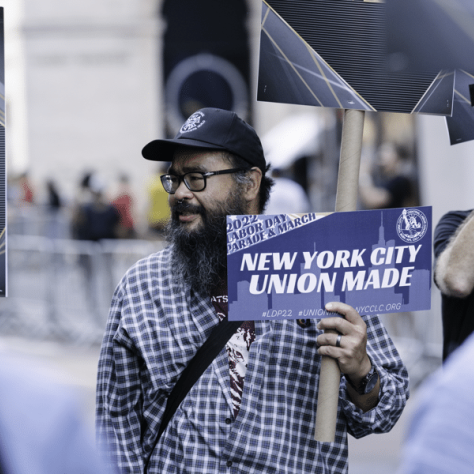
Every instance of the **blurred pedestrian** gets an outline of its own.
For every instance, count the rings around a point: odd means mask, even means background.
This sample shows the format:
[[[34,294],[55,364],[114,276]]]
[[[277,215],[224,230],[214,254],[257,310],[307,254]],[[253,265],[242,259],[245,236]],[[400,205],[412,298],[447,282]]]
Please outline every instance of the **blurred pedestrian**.
[[[71,234],[74,239],[81,239],[80,232],[81,229],[84,224],[84,219],[83,210],[84,206],[92,202],[92,192],[90,188],[90,182],[94,173],[91,171],[85,171],[81,177],[76,191],[72,208],[71,225]]]
[[[19,179],[20,193],[21,191],[20,200],[20,204],[33,204],[35,200],[33,189],[27,172],[25,172],[20,175]]]
[[[116,229],[117,237],[127,239],[134,238],[136,234],[135,229],[135,225],[133,215],[133,210],[134,202],[128,176],[122,173],[119,177],[119,188],[116,196],[111,203],[119,213],[119,222]]]
[[[8,217],[9,233],[13,233],[23,235],[34,235],[40,232],[38,228],[39,218],[35,204],[35,193],[27,172],[26,171],[18,175],[12,177],[8,176],[8,183],[7,198],[9,202],[8,213]]]
[[[79,264],[84,276],[84,284],[91,316],[96,321],[101,321],[99,310],[100,292],[97,282],[99,273],[105,280],[106,287],[112,294],[114,285],[112,271],[112,266],[107,259],[111,255],[105,252],[97,254],[97,246],[92,245],[93,242],[99,242],[106,239],[115,239],[119,236],[117,230],[120,218],[118,211],[105,197],[105,184],[99,176],[93,174],[88,178],[87,187],[92,201],[81,204],[76,212],[75,235],[78,240],[89,241],[89,245],[77,246],[81,251],[79,258]],[[99,254],[102,258],[98,258]]]
[[[310,212],[311,208],[309,200],[306,193],[301,185],[300,185],[293,180],[284,176],[283,170],[276,168],[272,170],[272,177],[275,183],[271,191],[270,198],[266,209],[264,213],[268,215],[275,214],[305,213]]]
[[[116,208],[105,199],[105,185],[99,177],[92,175],[89,181],[88,188],[90,189],[92,200],[82,205],[80,211],[80,217],[77,229],[77,234],[79,239],[84,240],[98,241],[104,239],[114,239],[118,237],[117,229],[119,224],[120,216]]]
[[[62,201],[59,194],[57,187],[54,180],[52,179],[48,179],[46,183],[47,190],[48,200],[47,202],[50,209],[53,210],[59,210],[62,206]]]
[[[377,151],[375,162],[371,164],[367,159],[361,160],[359,184],[359,196],[363,207],[367,209],[400,208],[415,205],[413,184],[408,172],[409,162],[409,153],[405,147],[387,141],[381,144]],[[390,327],[391,334],[405,335],[407,330],[416,335],[417,327],[414,320],[416,316],[411,312],[398,313],[396,317],[386,320]]]
[[[404,443],[400,468],[396,474],[471,474],[474,470],[474,406],[473,402],[474,384],[474,335],[471,335],[457,351],[449,357],[446,363],[422,385],[418,395],[416,409],[410,423],[407,437]]]
[[[373,170],[366,161],[362,161],[360,171],[360,183],[359,192],[361,201],[365,208],[369,209],[392,208],[399,208],[409,206],[414,204],[413,197],[414,199],[413,186],[411,180],[407,175],[403,167],[407,163],[408,155],[405,149],[390,142],[386,142],[381,145],[378,150],[378,160],[376,164],[378,169]],[[375,182],[374,175],[381,173],[377,183]]]
[[[47,203],[46,201],[48,218],[45,231],[45,235],[51,238],[65,237],[66,232],[61,228],[61,215],[62,201],[54,179],[49,179],[46,181],[47,197]]]
[[[170,217],[170,208],[168,202],[168,195],[164,189],[160,177],[161,175],[167,172],[168,163],[159,164],[147,188],[149,205],[147,214],[149,230],[153,232],[153,233],[162,234],[167,223]]]
[[[5,474],[112,474],[112,469],[106,467],[95,447],[92,430],[88,430],[81,418],[81,414],[75,394],[70,390],[54,381],[48,369],[28,359],[22,360],[7,354],[0,354],[0,473]]]

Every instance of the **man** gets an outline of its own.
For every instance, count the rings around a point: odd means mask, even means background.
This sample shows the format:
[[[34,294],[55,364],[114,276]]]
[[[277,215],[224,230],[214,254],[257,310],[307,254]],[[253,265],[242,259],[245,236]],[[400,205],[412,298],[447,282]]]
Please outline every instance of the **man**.
[[[142,473],[148,461],[148,473],[301,473],[306,472],[347,473],[347,431],[357,437],[390,430],[400,415],[408,397],[408,376],[396,350],[377,318],[363,319],[351,306],[335,302],[328,309],[346,316],[317,321],[245,321],[186,396],[160,438],[156,440],[169,394],[183,370],[214,327],[227,313],[225,216],[231,214],[254,214],[263,212],[272,186],[260,141],[253,129],[231,112],[207,107],[191,115],[174,140],[156,140],[144,147],[143,154],[147,159],[171,161],[170,173],[162,177],[172,212],[167,232],[170,247],[138,262],[123,278],[114,295],[99,364],[97,402],[97,425],[99,437],[109,444],[109,452],[123,473]],[[344,375],[340,386],[336,441],[324,445],[313,440],[321,355],[335,356]],[[341,335],[323,334],[325,328],[337,329]]]
[[[474,210],[452,211],[443,216],[436,227],[434,235],[435,272],[434,280],[442,295],[443,342],[443,362],[456,349],[457,349],[474,330],[474,234]]]

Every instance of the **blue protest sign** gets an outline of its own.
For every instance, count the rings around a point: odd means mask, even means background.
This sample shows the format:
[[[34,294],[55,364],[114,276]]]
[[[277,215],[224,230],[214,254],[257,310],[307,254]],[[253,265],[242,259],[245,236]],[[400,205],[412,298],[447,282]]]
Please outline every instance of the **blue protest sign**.
[[[290,215],[228,216],[227,224],[229,320],[263,320],[320,318],[330,316],[323,307],[330,301],[341,301],[353,306],[361,314],[377,314],[425,310],[431,307],[431,229],[431,207],[412,208],[349,212],[341,212],[325,215],[314,214]]]

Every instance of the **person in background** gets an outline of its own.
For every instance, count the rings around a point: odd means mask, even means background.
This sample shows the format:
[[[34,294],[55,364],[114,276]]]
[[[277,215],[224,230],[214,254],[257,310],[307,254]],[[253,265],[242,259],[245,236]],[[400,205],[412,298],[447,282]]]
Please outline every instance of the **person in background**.
[[[119,175],[119,188],[116,197],[112,200],[111,204],[115,207],[119,214],[119,222],[116,231],[119,238],[131,239],[136,236],[133,214],[133,210],[134,202],[128,176],[124,174]]]
[[[308,198],[302,186],[290,179],[284,176],[283,171],[277,167],[272,170],[272,177],[275,183],[270,195],[270,198],[265,213],[269,215],[274,214],[278,214],[305,213],[310,212],[311,208]]]
[[[56,185],[55,181],[52,179],[48,179],[46,182],[47,196],[47,208],[49,216],[49,221],[47,226],[46,233],[49,237],[54,238],[65,237],[65,232],[62,231],[61,224],[60,214],[61,210],[63,204]]]
[[[117,472],[107,466],[94,444],[93,433],[83,422],[76,394],[71,390],[57,383],[51,375],[49,368],[36,362],[0,351],[0,473],[5,474],[112,474]]]
[[[161,181],[160,176],[166,172],[166,163],[160,163],[157,168],[156,172],[147,187],[149,206],[147,216],[149,230],[154,234],[162,235],[166,225],[170,217],[170,208],[168,202],[168,195],[164,189]]]
[[[443,361],[465,341],[474,330],[474,210],[465,210],[463,211],[450,211],[442,217],[435,228],[434,237],[434,249],[435,261],[434,282],[441,291],[442,303],[443,347]]]
[[[96,243],[100,243],[104,240],[117,239],[120,216],[116,208],[105,197],[105,184],[99,176],[94,173],[88,179],[84,194],[85,198],[81,205],[78,201],[74,223],[75,238],[85,242],[77,248],[81,249],[79,255],[79,266],[83,274],[83,281],[88,303],[90,318],[97,322],[100,318],[98,309],[100,300],[98,280],[98,266],[101,262],[105,262],[103,276],[105,280],[105,286],[112,294],[115,283],[113,279],[111,260],[106,260],[110,254],[104,253],[101,260],[95,250]]]
[[[48,205],[50,209],[52,209],[57,210],[61,208],[62,204],[60,196],[56,185],[53,179],[48,179],[46,183],[48,198]]]
[[[407,160],[408,154],[403,147],[397,146],[390,142],[386,142],[379,147],[377,164],[380,170],[380,180],[379,184],[374,183],[373,172],[365,161],[361,161],[360,175],[359,184],[360,182],[359,193],[361,201],[365,208],[370,209],[393,208],[399,208],[413,205],[413,188],[411,180],[404,172],[404,166]]]
[[[81,206],[79,210],[80,216],[77,231],[79,240],[85,240],[98,241],[104,239],[114,239],[118,237],[117,229],[120,219],[120,215],[116,208],[111,203],[106,200],[105,193],[105,183],[95,174],[90,177],[88,185],[91,196],[91,202],[87,202]]]
[[[73,202],[71,216],[71,236],[75,239],[82,239],[81,233],[81,229],[84,223],[84,219],[83,210],[84,206],[90,204],[92,201],[92,192],[90,188],[90,183],[94,172],[90,171],[85,171],[80,178]]]
[[[474,406],[473,402],[474,382],[474,334],[472,334],[456,352],[451,355],[444,365],[428,378],[419,389],[415,411],[410,422],[407,436],[403,446],[400,467],[396,474],[471,474],[474,469]]]
[[[20,200],[20,204],[33,204],[35,200],[33,189],[27,172],[25,172],[20,175],[19,179],[20,193],[21,191]]]

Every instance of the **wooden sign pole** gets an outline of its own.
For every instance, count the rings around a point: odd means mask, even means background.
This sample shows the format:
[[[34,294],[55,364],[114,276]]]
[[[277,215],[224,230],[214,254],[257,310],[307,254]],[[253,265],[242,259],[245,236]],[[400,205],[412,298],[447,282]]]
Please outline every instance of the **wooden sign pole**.
[[[335,212],[355,211],[357,207],[359,172],[365,111],[346,109],[344,113],[344,117],[342,133],[340,157]],[[340,377],[340,373],[336,360],[324,355],[322,358],[318,391],[318,400],[314,440],[321,442],[334,442],[335,438]],[[328,334],[336,331],[327,330]]]

